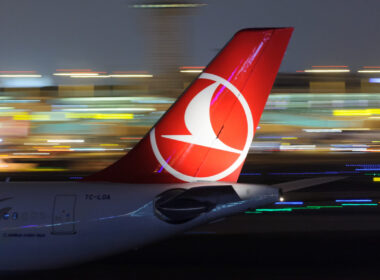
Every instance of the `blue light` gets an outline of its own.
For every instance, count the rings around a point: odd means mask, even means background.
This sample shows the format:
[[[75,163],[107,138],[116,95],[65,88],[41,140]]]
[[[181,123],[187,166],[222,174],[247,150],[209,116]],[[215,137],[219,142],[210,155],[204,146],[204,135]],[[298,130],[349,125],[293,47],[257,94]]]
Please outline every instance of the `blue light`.
[[[347,164],[344,166],[349,167],[380,167],[380,164]]]
[[[380,78],[369,78],[369,83],[380,83]]]
[[[359,168],[355,169],[357,171],[380,171],[380,168],[363,168],[359,169],[361,168],[357,169]]]
[[[351,174],[360,173],[357,171],[325,171],[323,172],[284,172],[268,173],[268,175],[324,175],[341,174]]]
[[[242,173],[239,175],[246,176],[259,176],[263,174],[259,173]]]
[[[303,202],[299,201],[284,201],[282,202],[277,202],[274,204],[279,205],[303,205]]]
[[[337,199],[339,200],[335,200],[335,202],[339,203],[354,202],[372,202],[372,199]]]

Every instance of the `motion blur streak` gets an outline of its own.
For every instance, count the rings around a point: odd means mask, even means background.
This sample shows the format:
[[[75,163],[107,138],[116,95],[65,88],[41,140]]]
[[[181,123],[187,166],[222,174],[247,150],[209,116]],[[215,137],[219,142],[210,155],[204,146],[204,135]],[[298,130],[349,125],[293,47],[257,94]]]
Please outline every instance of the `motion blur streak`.
[[[108,149],[115,148],[129,151],[173,103],[177,95],[163,85],[157,90],[155,79],[148,71],[123,71],[113,70],[107,72],[84,69],[57,69],[55,74],[65,74],[56,78],[68,82],[57,87],[39,88],[1,88],[0,107],[1,158],[6,162],[1,163],[0,172],[33,172],[34,168],[49,166],[53,159],[57,168],[65,169],[71,172],[93,172],[107,166],[119,157],[123,151]],[[264,111],[261,123],[249,151],[253,155],[268,154],[274,158],[278,155],[299,155],[316,154],[328,156],[363,153],[368,154],[380,152],[379,138],[380,126],[380,85],[371,81],[376,73],[361,74],[351,73],[303,73],[297,74],[279,74]],[[174,71],[181,86],[181,91],[203,70],[203,66],[176,66]],[[97,86],[96,79],[83,80],[84,85],[70,85],[72,74],[79,75],[113,75],[107,81],[123,83],[118,85]],[[342,66],[313,66],[311,70],[349,70]],[[53,147],[54,144],[65,143],[65,139],[82,139],[84,142],[70,142],[71,148]],[[326,174],[321,170],[304,170],[298,174]],[[366,170],[344,170],[340,167],[335,167],[331,169],[356,174]],[[30,72],[7,71],[0,74],[36,74],[36,71]],[[261,176],[262,171],[246,172],[247,176]],[[105,147],[104,143],[111,143],[119,146]],[[61,140],[53,144],[49,139]],[[196,72],[179,73],[187,70]],[[118,79],[117,74],[126,78]]]

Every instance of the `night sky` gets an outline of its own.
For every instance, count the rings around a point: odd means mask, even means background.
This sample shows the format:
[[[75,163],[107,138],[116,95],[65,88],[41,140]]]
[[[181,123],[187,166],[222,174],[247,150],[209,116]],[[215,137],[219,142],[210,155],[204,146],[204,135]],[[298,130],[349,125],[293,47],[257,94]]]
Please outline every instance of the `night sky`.
[[[127,70],[149,70],[149,60],[146,56],[146,38],[143,34],[141,24],[149,20],[148,14],[136,9],[129,8],[131,1],[121,0],[67,0],[63,1],[43,0],[0,0],[0,70],[35,70],[42,74],[50,74],[58,68],[91,68],[98,71]],[[189,39],[189,58],[183,60],[183,65],[205,65],[238,29],[249,27],[284,26],[295,26],[295,31],[280,71],[289,72],[309,68],[313,65],[348,65],[353,71],[364,65],[380,65],[380,0],[321,0],[317,1],[307,0],[265,0],[260,1],[248,0],[213,0],[207,2],[208,6],[196,9],[188,21],[190,32],[186,35]]]

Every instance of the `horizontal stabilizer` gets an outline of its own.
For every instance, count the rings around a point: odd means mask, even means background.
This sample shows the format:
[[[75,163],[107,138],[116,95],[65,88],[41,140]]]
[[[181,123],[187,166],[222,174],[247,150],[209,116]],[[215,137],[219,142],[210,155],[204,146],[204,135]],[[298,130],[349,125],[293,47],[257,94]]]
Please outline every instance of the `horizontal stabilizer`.
[[[271,185],[271,187],[275,187],[281,189],[283,193],[302,189],[310,187],[327,183],[343,179],[347,177],[341,176],[324,176],[326,177],[322,177],[303,179],[288,182]]]

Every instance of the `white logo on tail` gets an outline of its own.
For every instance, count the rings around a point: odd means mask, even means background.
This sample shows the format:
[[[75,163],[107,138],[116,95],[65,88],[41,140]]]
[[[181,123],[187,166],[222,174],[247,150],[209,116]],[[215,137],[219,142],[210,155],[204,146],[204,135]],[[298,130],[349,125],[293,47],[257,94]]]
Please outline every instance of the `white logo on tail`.
[[[215,82],[198,93],[191,101],[185,111],[185,124],[188,130],[192,134],[188,135],[161,135],[162,137],[183,142],[234,153],[239,154],[236,160],[225,170],[217,174],[210,174],[210,176],[202,177],[190,176],[180,172],[172,167],[163,157],[157,145],[156,137],[154,127],[150,133],[150,138],[153,151],[157,159],[164,169],[178,179],[189,182],[198,181],[217,181],[226,177],[236,170],[244,161],[248,152],[253,138],[254,128],[253,120],[250,108],[244,97],[237,88],[228,81],[216,75],[207,73],[203,73],[198,79],[204,79],[211,80]],[[247,138],[243,149],[239,150],[231,147],[222,142],[215,133],[212,127],[210,116],[210,107],[214,93],[219,85],[223,85],[233,93],[241,105],[246,117],[247,123]],[[240,135],[236,135],[238,138]]]
[[[219,140],[212,127],[210,116],[210,105],[214,93],[220,84],[219,82],[215,82],[197,94],[189,104],[185,112],[185,124],[191,135],[162,135],[162,137],[171,139],[183,142],[221,150],[240,154],[243,151],[232,148]]]

